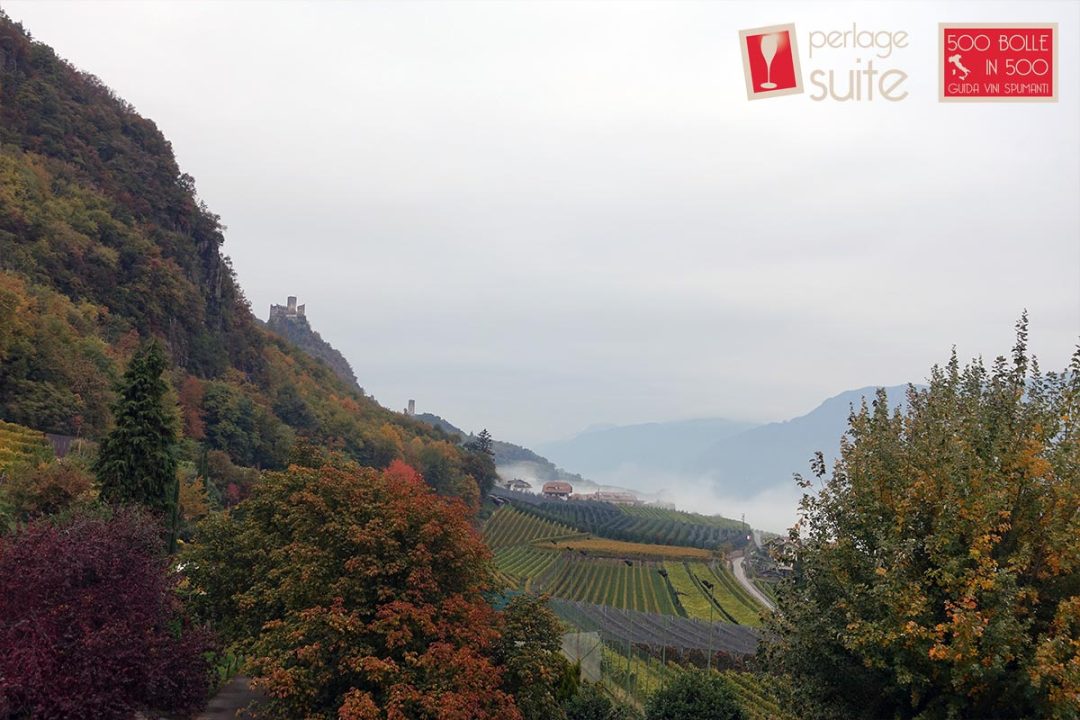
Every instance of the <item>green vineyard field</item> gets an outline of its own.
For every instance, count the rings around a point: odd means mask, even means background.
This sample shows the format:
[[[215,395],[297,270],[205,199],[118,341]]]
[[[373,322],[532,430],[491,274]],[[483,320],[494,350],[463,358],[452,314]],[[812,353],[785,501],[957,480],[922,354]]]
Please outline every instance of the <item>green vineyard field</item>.
[[[500,548],[526,544],[542,539],[563,537],[580,533],[570,527],[525,513],[507,505],[497,509],[488,520],[484,527],[484,537],[489,547],[494,551]]]
[[[679,598],[679,602],[689,617],[706,620],[723,621],[752,626],[760,626],[760,607],[746,592],[730,572],[720,566],[712,567],[704,563],[689,563],[667,562],[665,567],[669,575],[669,579]],[[705,587],[702,580],[713,584],[711,592]]]
[[[537,549],[527,545],[521,546],[504,547],[494,552],[497,571],[502,574],[510,586],[522,589],[531,589],[531,580],[542,573],[559,558],[559,554],[555,552]]]
[[[700,572],[702,577],[710,579],[713,583],[714,587],[712,591],[714,597],[724,609],[737,623],[752,626],[760,626],[762,608],[736,579],[730,570],[724,565],[717,563],[710,566],[700,565],[695,572]]]
[[[615,540],[716,550],[724,548],[736,549],[747,545],[748,527],[740,522],[718,517],[712,517],[653,507],[627,507],[594,500],[561,501],[529,494],[494,490],[491,495],[507,500],[518,510],[553,523],[571,527],[583,532]]]
[[[620,506],[621,512],[632,516],[669,522],[703,525],[725,529],[744,530],[746,526],[740,521],[718,516],[709,516],[670,509],[651,506]]]
[[[51,448],[44,434],[26,427],[0,420],[0,470],[18,462],[45,459],[51,455]]]
[[[769,691],[770,677],[756,673],[728,670],[721,673],[749,720],[795,720],[792,715],[783,711],[777,700]]]
[[[571,552],[562,555],[533,581],[532,588],[562,598],[599,604],[617,608],[672,615],[679,614],[666,581],[659,573],[662,563],[646,561],[630,561],[584,558]]]

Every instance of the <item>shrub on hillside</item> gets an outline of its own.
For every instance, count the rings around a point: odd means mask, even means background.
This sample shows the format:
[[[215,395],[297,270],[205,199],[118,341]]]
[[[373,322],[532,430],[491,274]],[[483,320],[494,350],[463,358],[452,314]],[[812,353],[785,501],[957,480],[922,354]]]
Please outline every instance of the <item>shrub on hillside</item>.
[[[12,469],[3,485],[3,490],[9,508],[13,515],[22,520],[28,520],[44,515],[52,515],[67,509],[88,504],[96,498],[92,475],[76,464],[61,461],[20,466]]]
[[[505,685],[515,698],[524,720],[562,720],[565,716],[561,705],[577,691],[580,668],[570,663],[561,653],[562,622],[547,605],[547,596],[520,595],[513,598],[502,615],[502,637],[497,658],[505,673]]]
[[[698,670],[687,670],[676,675],[650,697],[646,705],[646,720],[744,720],[745,715],[734,694],[723,677],[715,673]]]
[[[630,706],[617,704],[599,685],[588,683],[583,683],[578,692],[563,705],[567,720],[639,720],[640,714]]]
[[[162,544],[160,526],[136,510],[122,510],[113,515],[75,515],[57,525],[41,519],[0,540],[0,695],[0,717],[63,720],[129,718],[138,710],[153,709],[182,714],[191,714],[205,703],[208,676],[203,654],[209,647],[209,635],[186,624],[174,590],[178,576],[169,567]]]
[[[494,613],[480,595],[490,587],[490,556],[461,501],[441,498],[409,467],[397,461],[384,471],[350,465],[317,469],[294,466],[282,473],[266,473],[249,498],[228,513],[207,518],[186,557],[192,596],[204,617],[213,620],[249,659],[257,682],[269,693],[269,710],[275,717],[320,719],[515,720],[521,718],[511,696],[501,689],[501,671],[493,661],[499,639]]]

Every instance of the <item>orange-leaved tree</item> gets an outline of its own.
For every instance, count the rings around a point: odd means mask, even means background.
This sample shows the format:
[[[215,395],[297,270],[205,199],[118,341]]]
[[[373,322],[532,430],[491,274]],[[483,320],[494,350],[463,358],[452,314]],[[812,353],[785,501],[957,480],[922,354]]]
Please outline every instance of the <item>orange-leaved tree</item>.
[[[267,473],[251,497],[227,513],[206,520],[185,559],[191,597],[197,609],[246,655],[257,682],[269,693],[270,713],[287,718],[340,718],[344,720],[512,720],[520,717],[512,697],[501,689],[501,671],[493,662],[499,638],[495,614],[480,594],[490,587],[491,558],[460,500],[439,497],[412,468],[397,460],[385,472],[348,464],[313,469],[294,466],[283,472]]]

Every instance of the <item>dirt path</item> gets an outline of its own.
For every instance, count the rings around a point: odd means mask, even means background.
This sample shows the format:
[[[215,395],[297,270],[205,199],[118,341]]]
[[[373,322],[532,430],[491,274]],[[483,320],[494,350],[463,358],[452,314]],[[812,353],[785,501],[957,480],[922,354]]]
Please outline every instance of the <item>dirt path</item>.
[[[771,610],[775,610],[775,604],[756,587],[746,576],[743,565],[744,558],[740,556],[732,560],[733,573],[739,582],[755,599],[766,607]]]
[[[261,697],[260,693],[249,688],[249,679],[244,677],[236,677],[221,689],[218,693],[210,702],[204,712],[196,716],[195,720],[234,720],[238,718],[246,718],[252,720],[257,716],[248,711],[248,706]]]

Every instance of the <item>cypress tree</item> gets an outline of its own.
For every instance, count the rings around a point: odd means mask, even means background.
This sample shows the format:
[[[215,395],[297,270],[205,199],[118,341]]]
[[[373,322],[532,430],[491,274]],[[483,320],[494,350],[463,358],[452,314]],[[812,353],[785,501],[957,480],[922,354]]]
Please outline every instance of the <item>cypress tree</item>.
[[[118,390],[119,397],[113,407],[115,427],[102,441],[94,469],[101,486],[101,499],[111,504],[141,504],[161,518],[167,530],[170,552],[175,548],[179,491],[176,454],[177,434],[175,419],[162,402],[168,388],[161,376],[166,367],[166,357],[157,342],[151,341],[137,351],[123,377]]]

